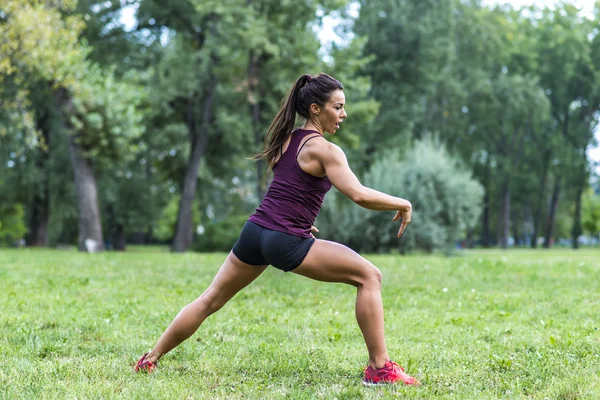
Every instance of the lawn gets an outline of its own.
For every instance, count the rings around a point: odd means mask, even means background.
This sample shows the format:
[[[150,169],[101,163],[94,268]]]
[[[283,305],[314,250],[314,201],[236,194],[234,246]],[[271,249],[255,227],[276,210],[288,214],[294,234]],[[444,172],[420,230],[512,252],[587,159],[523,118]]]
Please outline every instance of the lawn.
[[[88,255],[70,251],[1,249],[0,254],[0,398],[126,398],[213,399],[346,398],[559,399],[600,399],[600,250],[476,251],[450,256],[367,256],[382,271],[387,342],[390,355],[423,383],[419,388],[398,386],[366,388],[359,383],[368,357],[354,315],[355,289],[346,285],[321,283],[270,268],[202,326],[193,337],[162,359],[156,374],[134,374],[131,369],[141,354],[148,350],[178,311],[206,288],[226,255],[222,254],[193,254],[173,255],[163,251],[142,251]]]

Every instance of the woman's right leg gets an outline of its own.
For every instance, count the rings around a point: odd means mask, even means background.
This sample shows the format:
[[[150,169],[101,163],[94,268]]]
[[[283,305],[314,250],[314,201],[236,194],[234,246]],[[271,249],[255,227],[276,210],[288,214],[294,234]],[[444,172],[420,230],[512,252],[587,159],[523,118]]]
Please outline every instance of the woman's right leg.
[[[205,319],[225,305],[234,295],[253,281],[266,269],[268,265],[260,266],[250,265],[242,262],[231,251],[211,284],[201,296],[181,310],[157,342],[153,350],[148,353],[146,359],[154,362],[188,338],[197,330]]]
[[[364,338],[369,354],[369,365],[375,369],[382,368],[389,359],[385,343],[384,332],[384,317],[381,293],[381,271],[357,253],[345,246],[334,242],[317,239],[300,266],[296,267],[292,272],[320,281],[346,283],[357,287],[357,295],[355,312],[358,324]]]

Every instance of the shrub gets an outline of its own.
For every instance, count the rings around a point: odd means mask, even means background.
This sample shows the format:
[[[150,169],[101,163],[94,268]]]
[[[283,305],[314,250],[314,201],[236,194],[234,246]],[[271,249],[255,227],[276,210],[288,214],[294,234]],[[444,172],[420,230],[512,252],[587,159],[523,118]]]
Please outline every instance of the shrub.
[[[205,230],[203,234],[197,236],[193,246],[193,250],[204,252],[229,252],[237,240],[244,224],[248,217],[248,215],[244,214],[242,215],[232,215],[221,221],[217,222],[212,222],[204,225]]]
[[[585,193],[582,199],[582,224],[584,231],[591,235],[596,236],[600,233],[600,195],[595,194],[590,188]]]
[[[339,199],[339,195],[335,194],[329,198],[320,221],[325,223],[324,231],[358,251],[373,252],[387,252],[394,249],[403,251],[419,249],[429,252],[438,249],[449,249],[464,235],[467,229],[475,225],[480,214],[483,195],[483,188],[472,176],[471,172],[436,139],[427,138],[417,142],[407,153],[401,161],[397,152],[390,152],[378,159],[364,177],[363,185],[389,194],[407,199],[413,204],[413,215],[412,222],[400,240],[396,237],[400,223],[392,223],[393,211],[384,212],[368,210]]]
[[[27,228],[24,221],[24,207],[20,204],[16,204],[4,205],[0,204],[0,245],[6,245],[11,244],[20,239],[22,239],[27,232]]]

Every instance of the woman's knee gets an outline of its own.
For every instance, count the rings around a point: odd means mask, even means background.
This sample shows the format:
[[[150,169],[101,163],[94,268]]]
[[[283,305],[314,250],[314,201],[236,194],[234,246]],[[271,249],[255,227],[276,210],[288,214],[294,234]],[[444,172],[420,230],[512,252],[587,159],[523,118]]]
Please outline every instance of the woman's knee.
[[[356,286],[367,287],[374,289],[380,289],[382,285],[382,273],[378,268],[371,264],[370,264],[364,268],[363,272],[359,278],[356,282]]]
[[[377,288],[381,288],[382,284],[382,273],[380,269],[374,266],[371,269],[369,276],[369,280],[373,285],[379,287]]]
[[[198,300],[209,315],[217,311],[223,307],[227,302],[231,296],[226,296],[222,291],[216,290],[214,288],[210,288],[202,294]]]

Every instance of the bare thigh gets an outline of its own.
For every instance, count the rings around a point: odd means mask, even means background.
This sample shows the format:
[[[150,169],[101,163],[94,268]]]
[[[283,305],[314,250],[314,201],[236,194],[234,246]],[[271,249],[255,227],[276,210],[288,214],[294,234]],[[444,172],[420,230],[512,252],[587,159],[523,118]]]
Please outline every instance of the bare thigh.
[[[354,251],[346,246],[335,242],[317,239],[309,251],[302,264],[292,271],[297,274],[305,276],[320,281],[345,283],[357,286],[365,283],[370,280],[381,281],[381,273],[378,268]]]
[[[238,292],[253,281],[266,269],[268,265],[259,266],[246,264],[240,260],[231,252],[217,273],[210,286],[205,293],[212,301],[218,303],[214,306],[222,306]]]

